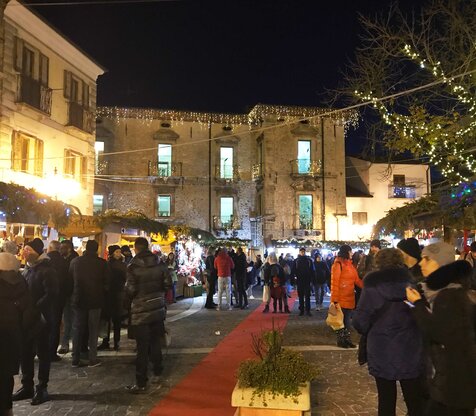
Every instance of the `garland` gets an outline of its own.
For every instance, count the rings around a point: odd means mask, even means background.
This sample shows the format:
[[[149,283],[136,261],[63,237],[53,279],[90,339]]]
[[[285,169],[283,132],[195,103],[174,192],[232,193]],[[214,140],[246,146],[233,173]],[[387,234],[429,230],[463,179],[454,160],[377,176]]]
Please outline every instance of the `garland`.
[[[168,233],[169,227],[165,224],[156,221],[149,218],[143,213],[139,211],[132,210],[122,213],[118,210],[108,210],[97,216],[97,222],[99,226],[103,228],[108,225],[114,223],[120,223],[122,226],[139,229],[149,233],[154,233],[159,234],[164,238],[166,238]]]
[[[0,182],[0,210],[5,214],[7,222],[16,223],[41,224],[48,224],[50,221],[55,228],[62,228],[68,225],[71,214],[76,213],[82,215],[77,207],[55,200],[32,189],[11,183]]]

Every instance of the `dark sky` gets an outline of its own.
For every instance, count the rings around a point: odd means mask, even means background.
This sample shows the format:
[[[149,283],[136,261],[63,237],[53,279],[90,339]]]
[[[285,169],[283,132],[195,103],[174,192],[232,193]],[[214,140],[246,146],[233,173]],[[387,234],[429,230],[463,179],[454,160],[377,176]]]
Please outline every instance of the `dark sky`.
[[[243,112],[257,103],[284,104],[319,106],[324,104],[323,93],[337,84],[342,70],[358,44],[358,12],[369,15],[386,9],[391,0],[224,0],[218,1],[204,0],[158,1],[154,3],[137,3],[117,4],[113,0],[107,4],[53,5],[34,8],[39,13],[109,71],[98,80],[98,104],[226,112]],[[404,9],[422,1],[399,1]]]

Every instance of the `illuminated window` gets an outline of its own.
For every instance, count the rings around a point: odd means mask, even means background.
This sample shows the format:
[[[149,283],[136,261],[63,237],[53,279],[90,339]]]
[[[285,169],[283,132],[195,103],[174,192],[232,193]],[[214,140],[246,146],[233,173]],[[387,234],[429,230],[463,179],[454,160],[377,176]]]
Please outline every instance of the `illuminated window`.
[[[169,195],[159,195],[157,199],[157,205],[158,217],[170,217],[171,215],[171,196]]]
[[[231,224],[231,223],[233,219],[233,197],[221,197],[220,200],[220,219],[223,225]]]
[[[93,198],[93,213],[95,214],[99,214],[103,212],[104,195],[94,195]]]
[[[367,216],[367,212],[352,212],[352,224],[355,225],[365,225],[368,223]]]
[[[312,207],[313,203],[313,199],[312,195],[299,195],[299,225],[300,229],[313,229],[313,209]]]
[[[220,178],[225,179],[233,179],[233,147],[220,147]]]
[[[43,176],[43,155],[44,151],[43,146],[43,141],[31,136],[26,135],[18,132],[13,132],[12,139],[12,158],[11,162],[12,170],[32,174],[38,176]]]
[[[158,144],[158,176],[171,176],[172,160],[172,145],[168,144]]]
[[[298,140],[298,174],[305,174],[309,173],[310,169],[311,155],[311,141]]]

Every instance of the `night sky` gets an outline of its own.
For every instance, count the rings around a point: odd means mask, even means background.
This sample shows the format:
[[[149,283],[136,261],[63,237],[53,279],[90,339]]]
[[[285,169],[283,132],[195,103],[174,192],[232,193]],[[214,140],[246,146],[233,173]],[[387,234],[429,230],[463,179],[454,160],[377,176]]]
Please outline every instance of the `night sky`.
[[[98,105],[109,105],[166,108],[186,110],[229,112],[245,112],[258,103],[312,106],[325,106],[326,90],[334,88],[339,83],[340,75],[359,43],[360,25],[358,21],[358,12],[368,16],[388,9],[391,0],[333,0],[328,1],[280,0],[199,0],[165,1],[119,4],[112,1],[106,4],[52,5],[33,8],[109,71],[98,79]],[[405,11],[422,3],[422,0],[407,0],[398,2]],[[54,0],[41,1],[48,4]]]

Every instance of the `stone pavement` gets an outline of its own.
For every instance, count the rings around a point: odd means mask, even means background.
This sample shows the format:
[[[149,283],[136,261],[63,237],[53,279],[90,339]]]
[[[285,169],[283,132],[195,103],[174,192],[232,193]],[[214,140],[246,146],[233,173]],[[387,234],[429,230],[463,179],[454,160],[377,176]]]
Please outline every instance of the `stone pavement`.
[[[161,385],[153,385],[147,395],[130,395],[123,387],[134,382],[134,343],[124,336],[119,352],[110,351],[98,353],[103,365],[95,368],[72,368],[70,354],[66,355],[62,361],[52,364],[49,391],[53,401],[34,407],[27,401],[14,403],[14,414],[18,416],[35,415],[75,416],[80,415],[104,416],[109,415],[126,416],[147,415],[151,408],[229,333],[256,307],[262,308],[260,298],[252,300],[250,310],[218,311],[203,309],[203,298],[181,300],[169,307],[168,324],[172,334],[172,343],[164,358],[164,371]],[[325,311],[313,312],[313,317],[299,317],[294,310],[284,332],[285,345],[302,351],[305,357],[319,367],[319,375],[312,385],[312,414],[321,416],[346,415],[376,415],[376,392],[373,379],[368,375],[367,368],[357,365],[356,351],[343,350],[335,347],[334,333],[325,325]],[[190,397],[213,385],[213,380],[204,380],[202,385],[197,385],[196,391],[190,391]],[[405,406],[399,397],[397,416],[405,415]],[[20,385],[17,377],[15,389]],[[244,339],[245,344],[251,341]],[[270,320],[274,314],[269,314]]]

